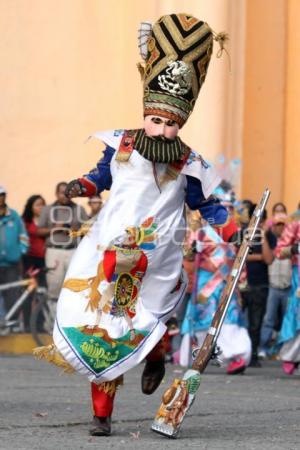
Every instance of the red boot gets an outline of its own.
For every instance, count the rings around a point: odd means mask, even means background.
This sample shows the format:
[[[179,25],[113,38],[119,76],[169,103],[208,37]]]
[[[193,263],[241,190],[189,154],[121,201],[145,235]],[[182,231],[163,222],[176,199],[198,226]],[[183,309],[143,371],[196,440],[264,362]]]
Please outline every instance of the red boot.
[[[111,416],[113,411],[114,401],[116,390],[118,385],[122,384],[123,378],[122,376],[117,379],[112,381],[99,384],[91,383],[92,404],[94,413],[93,426],[90,430],[90,434],[93,436],[111,436]]]

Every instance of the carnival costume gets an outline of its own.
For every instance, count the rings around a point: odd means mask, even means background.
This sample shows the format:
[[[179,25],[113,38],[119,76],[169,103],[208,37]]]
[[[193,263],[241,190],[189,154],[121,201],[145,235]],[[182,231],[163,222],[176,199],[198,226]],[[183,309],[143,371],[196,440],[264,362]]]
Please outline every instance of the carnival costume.
[[[286,226],[277,244],[275,251],[275,256],[281,259],[288,258],[292,258],[292,284],[290,294],[279,337],[279,343],[283,344],[280,353],[280,357],[283,362],[283,368],[286,373],[291,374],[293,373],[296,367],[300,362],[300,275],[300,257],[299,253],[300,231],[300,221],[295,221],[286,225]]]
[[[225,242],[209,224],[206,224],[199,229],[196,247],[196,271],[194,295],[191,296],[183,323],[181,332],[183,336],[180,354],[180,364],[187,366],[191,363],[189,357],[191,353],[188,349],[192,345],[201,346],[208,330],[215,312],[219,304],[220,298],[233,264],[236,253],[235,245],[229,242]],[[231,300],[227,314],[218,339],[218,344],[222,353],[218,358],[228,365],[227,372],[233,374],[244,371],[251,358],[251,342],[245,324],[238,289]],[[237,230],[233,220],[222,229],[222,236],[228,241]]]
[[[89,196],[110,189],[110,196],[93,225],[81,242],[71,262],[57,306],[57,317],[54,333],[55,352],[73,368],[91,380],[94,412],[96,421],[111,416],[116,387],[120,382],[120,376],[146,358],[147,362],[142,385],[144,393],[151,393],[160,382],[164,372],[163,360],[164,356],[163,336],[166,330],[165,323],[183,299],[187,282],[182,266],[182,244],[185,234],[185,202],[193,209],[199,209],[204,217],[220,226],[226,221],[227,212],[211,194],[219,183],[219,178],[199,154],[193,151],[176,136],[174,140],[156,139],[146,134],[145,129],[98,132],[92,135],[106,145],[103,157],[92,171],[72,183],[80,187],[82,195]],[[199,92],[205,78],[213,47],[213,33],[207,24],[184,14],[173,14],[161,17],[153,26],[146,24],[147,29],[141,32],[141,53],[145,59],[145,66],[139,65],[144,84],[144,116],[160,116],[182,127],[192,111]],[[147,388],[144,381],[150,378],[153,367],[159,373],[157,382]],[[97,434],[97,423],[93,434]]]

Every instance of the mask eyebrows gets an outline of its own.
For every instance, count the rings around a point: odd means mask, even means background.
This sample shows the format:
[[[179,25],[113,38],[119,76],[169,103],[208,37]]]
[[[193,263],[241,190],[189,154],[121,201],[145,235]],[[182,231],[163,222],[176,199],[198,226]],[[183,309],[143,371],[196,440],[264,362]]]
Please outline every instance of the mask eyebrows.
[[[171,127],[175,125],[176,123],[175,121],[170,119],[164,120],[162,118],[158,117],[153,117],[152,116],[151,121],[156,124],[160,124],[164,123],[166,125]]]
[[[161,118],[157,117],[153,117],[152,116],[151,121],[156,124],[160,124],[164,122],[163,121]]]

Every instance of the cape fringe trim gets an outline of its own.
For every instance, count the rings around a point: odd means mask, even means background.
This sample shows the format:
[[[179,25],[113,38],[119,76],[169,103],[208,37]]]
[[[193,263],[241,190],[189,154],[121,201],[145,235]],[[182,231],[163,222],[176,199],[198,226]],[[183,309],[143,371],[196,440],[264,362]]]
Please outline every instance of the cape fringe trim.
[[[38,359],[44,359],[53,364],[57,366],[62,368],[64,373],[66,373],[70,374],[75,372],[74,368],[65,360],[54,344],[51,344],[47,346],[37,347],[33,349],[33,355]]]
[[[124,380],[123,375],[122,375],[117,378],[116,379],[109,382],[104,382],[98,385],[98,390],[103,392],[107,394],[111,397],[115,394],[119,386],[123,385],[124,384]]]

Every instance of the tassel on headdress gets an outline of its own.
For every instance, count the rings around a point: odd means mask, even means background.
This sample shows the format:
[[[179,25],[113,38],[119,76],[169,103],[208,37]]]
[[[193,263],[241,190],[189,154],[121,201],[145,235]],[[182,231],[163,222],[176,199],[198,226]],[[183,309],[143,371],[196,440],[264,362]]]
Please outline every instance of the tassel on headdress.
[[[222,55],[224,50],[228,55],[228,52],[226,48],[225,49],[225,44],[229,41],[229,37],[228,33],[224,32],[215,33],[214,31],[214,40],[218,43],[220,47],[216,55],[217,58],[220,58]]]
[[[145,68],[142,63],[138,62],[140,63],[137,63],[137,67],[139,72],[141,76],[141,80],[143,81],[144,80]]]
[[[229,70],[231,73],[231,64],[230,55],[226,47],[225,46],[229,40],[229,36],[228,33],[224,32],[221,32],[217,33],[213,32],[214,38],[214,39],[219,45],[219,49],[216,55],[217,58],[221,58],[223,54],[224,50],[227,55],[229,63]]]

